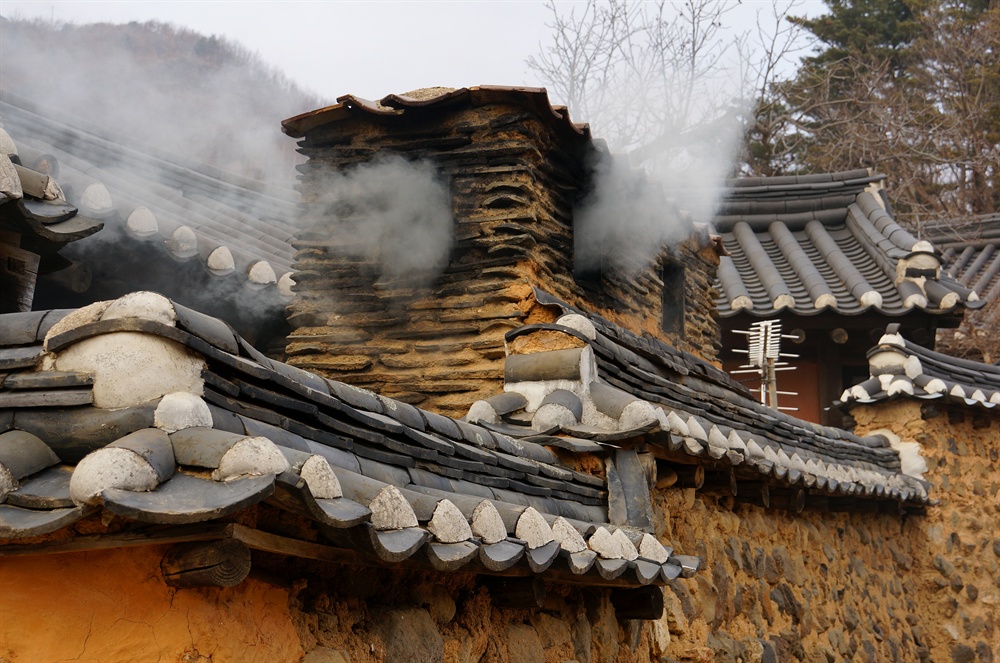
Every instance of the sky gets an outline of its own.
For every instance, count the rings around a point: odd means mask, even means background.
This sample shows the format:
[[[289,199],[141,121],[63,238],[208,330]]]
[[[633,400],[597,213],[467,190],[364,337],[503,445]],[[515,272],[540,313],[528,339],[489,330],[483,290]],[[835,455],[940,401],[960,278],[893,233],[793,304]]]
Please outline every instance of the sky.
[[[348,93],[371,99],[428,86],[460,87],[483,84],[538,85],[524,63],[548,39],[550,14],[544,3],[533,0],[450,1],[438,0],[298,1],[237,0],[85,1],[0,0],[0,14],[10,18],[38,18],[79,23],[98,22],[161,21],[183,26],[207,35],[220,35],[240,43],[311,92],[332,103],[336,97]],[[751,28],[756,10],[770,8],[770,0],[742,0],[732,20]],[[823,11],[820,0],[804,0],[799,13],[812,14]],[[564,0],[563,5],[583,4]]]

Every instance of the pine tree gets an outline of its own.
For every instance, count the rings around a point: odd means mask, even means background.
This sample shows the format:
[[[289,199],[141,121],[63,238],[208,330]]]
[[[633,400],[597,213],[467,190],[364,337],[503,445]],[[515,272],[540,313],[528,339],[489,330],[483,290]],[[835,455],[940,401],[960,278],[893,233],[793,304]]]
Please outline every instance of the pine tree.
[[[791,146],[793,168],[801,172],[841,170],[865,166],[888,173],[898,216],[917,225],[924,219],[987,213],[1000,209],[997,173],[1000,164],[1000,4],[995,0],[826,0],[830,13],[814,18],[792,19],[817,37],[817,53],[803,61],[794,79],[775,88],[773,103],[787,110],[788,131],[780,138]]]

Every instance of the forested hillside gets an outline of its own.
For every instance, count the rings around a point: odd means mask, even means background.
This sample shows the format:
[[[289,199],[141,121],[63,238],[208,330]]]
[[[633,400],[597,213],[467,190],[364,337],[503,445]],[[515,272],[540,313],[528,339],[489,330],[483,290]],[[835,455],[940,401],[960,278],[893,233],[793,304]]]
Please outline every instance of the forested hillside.
[[[77,25],[0,18],[0,99],[19,97],[74,119],[136,141],[242,175],[272,181],[289,181],[295,177],[294,142],[280,132],[281,119],[321,106],[324,101],[300,88],[286,76],[265,64],[258,55],[228,40],[157,22]]]

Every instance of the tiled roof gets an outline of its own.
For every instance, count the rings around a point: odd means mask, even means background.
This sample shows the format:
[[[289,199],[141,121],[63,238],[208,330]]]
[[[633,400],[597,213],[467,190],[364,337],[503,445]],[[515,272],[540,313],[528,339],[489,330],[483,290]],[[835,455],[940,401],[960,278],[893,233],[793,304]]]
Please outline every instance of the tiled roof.
[[[524,559],[529,569],[628,585],[660,583],[697,570],[698,559],[673,554],[646,531],[612,526],[608,521],[605,478],[568,468],[549,448],[432,413],[268,359],[235,334],[227,324],[150,293],[136,293],[76,310],[29,312],[0,317],[0,538],[21,538],[60,529],[101,509],[132,521],[173,525],[213,520],[262,502],[293,509],[316,522],[334,545],[345,536],[376,560],[402,562],[417,554],[441,570],[502,572]]]
[[[859,437],[847,431],[802,421],[762,405],[716,367],[650,337],[638,337],[595,315],[588,315],[537,290],[538,302],[562,308],[563,314],[554,324],[523,327],[508,333],[508,342],[534,331],[562,333],[581,341],[576,348],[507,357],[505,394],[474,404],[467,417],[511,437],[574,449],[646,436],[650,443],[716,470],[735,472],[738,480],[773,482],[775,488],[803,489],[803,496],[850,496],[921,504],[928,501],[925,483],[902,472],[899,454],[882,436]]]
[[[728,317],[743,311],[757,317],[772,316],[781,310],[808,316],[831,310],[850,316],[873,310],[895,317],[916,309],[932,313],[946,313],[961,305],[976,307],[977,295],[940,270],[941,258],[930,243],[917,240],[894,220],[878,183],[885,177],[860,170],[830,174],[732,180],[714,224],[723,235],[723,243],[731,257],[722,257],[718,273],[719,313]]]
[[[991,300],[1000,295],[1000,214],[988,214],[965,219],[954,219],[921,226],[922,236],[930,241],[941,251],[946,273],[962,285],[975,291],[982,299]]]
[[[57,183],[46,175],[22,166],[17,158],[11,159],[11,155],[16,149],[10,137],[0,127],[0,229],[10,230],[26,237],[18,243],[39,250],[55,247],[56,252],[68,244],[88,237],[104,228],[103,221],[80,213],[78,208],[68,203]]]
[[[901,397],[910,397],[927,400],[940,399],[965,405],[990,409],[1000,405],[1000,367],[953,357],[929,350],[906,340],[898,332],[898,325],[889,325],[879,344],[868,353],[871,378],[844,391],[838,405],[879,402]]]
[[[156,244],[167,262],[200,261],[207,272],[222,281],[244,284],[256,291],[269,287],[291,297],[292,236],[298,196],[293,190],[262,183],[134,143],[102,128],[83,125],[77,118],[43,107],[4,91],[0,100],[4,128],[14,140],[7,143],[16,151],[13,158],[34,170],[56,169],[49,173],[61,185],[70,203],[78,207],[82,213],[105,223],[104,238],[145,245]],[[148,287],[137,273],[133,287]]]
[[[300,138],[307,132],[326,124],[346,119],[355,114],[365,114],[391,118],[434,111],[459,105],[478,106],[499,103],[521,106],[538,113],[539,117],[548,121],[555,130],[573,139],[590,141],[590,126],[584,123],[575,123],[570,120],[568,110],[563,106],[550,105],[546,89],[542,88],[481,85],[465,88],[429,88],[401,94],[391,94],[378,101],[371,101],[352,95],[339,96],[335,105],[319,109],[284,120],[282,126],[285,133],[293,137]]]

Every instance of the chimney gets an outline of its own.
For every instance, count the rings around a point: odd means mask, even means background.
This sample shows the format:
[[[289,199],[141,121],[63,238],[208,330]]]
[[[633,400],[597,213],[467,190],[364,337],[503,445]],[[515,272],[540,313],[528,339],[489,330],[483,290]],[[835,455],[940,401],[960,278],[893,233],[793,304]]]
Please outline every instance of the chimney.
[[[572,123],[565,108],[551,106],[543,89],[480,86],[455,90],[436,88],[387,97],[376,103],[346,95],[338,104],[286,120],[283,126],[309,160],[299,167],[303,202],[301,224],[295,240],[297,273],[287,354],[291,364],[453,417],[465,414],[471,404],[503,390],[504,333],[528,323],[553,322],[560,312],[535,302],[534,287],[582,309],[596,312],[635,332],[651,334],[714,361],[719,330],[712,314],[711,283],[717,258],[711,244],[696,237],[675,248],[661,261],[627,277],[599,271],[574,272],[573,208],[587,192],[596,148],[587,125]],[[389,155],[431,166],[447,188],[453,226],[448,262],[435,273],[400,273],[368,251],[357,250],[374,229],[371,216],[331,198],[331,183],[361,164],[384,162]]]

